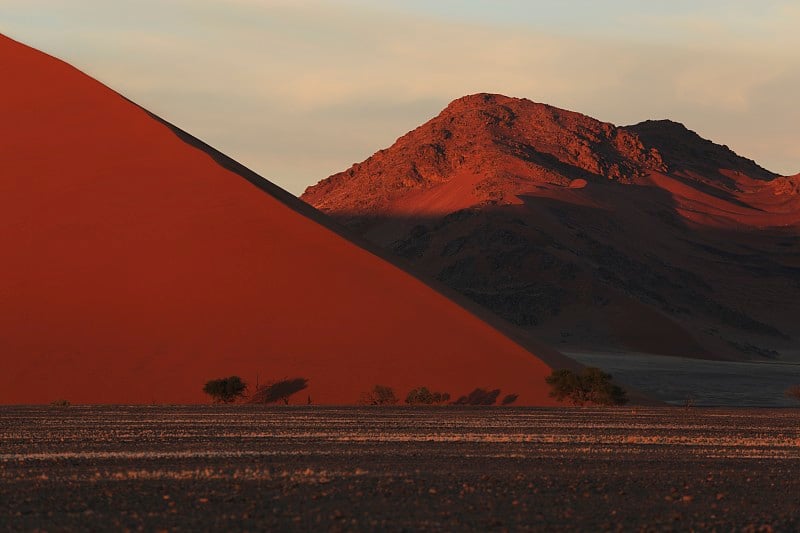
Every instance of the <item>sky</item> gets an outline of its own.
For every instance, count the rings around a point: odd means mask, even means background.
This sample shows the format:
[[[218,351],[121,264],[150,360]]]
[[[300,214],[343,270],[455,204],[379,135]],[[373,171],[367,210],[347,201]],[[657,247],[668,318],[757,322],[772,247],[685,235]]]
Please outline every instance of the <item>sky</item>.
[[[495,92],[555,105],[619,125],[660,118],[672,119],[778,173],[800,173],[800,90],[800,1],[679,0],[225,0],[1,0],[0,32],[69,62],[167,120],[184,129],[296,195],[315,182],[364,159],[437,114],[454,98],[478,92]]]

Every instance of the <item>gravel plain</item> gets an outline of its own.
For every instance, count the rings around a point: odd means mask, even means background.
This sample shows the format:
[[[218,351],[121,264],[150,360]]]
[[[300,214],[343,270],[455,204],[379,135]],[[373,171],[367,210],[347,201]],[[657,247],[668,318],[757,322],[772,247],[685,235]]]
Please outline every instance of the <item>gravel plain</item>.
[[[333,531],[365,530],[700,531],[800,531],[800,409],[615,408],[363,408],[212,406],[74,406],[70,407],[0,406],[0,529],[53,531],[108,530],[183,531],[280,530]]]

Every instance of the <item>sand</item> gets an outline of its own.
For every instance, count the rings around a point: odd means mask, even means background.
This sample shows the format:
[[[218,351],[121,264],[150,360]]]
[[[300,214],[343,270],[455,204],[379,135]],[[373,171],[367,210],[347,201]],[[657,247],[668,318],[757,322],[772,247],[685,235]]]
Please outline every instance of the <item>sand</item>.
[[[0,160],[4,161],[0,181],[0,302],[0,403],[42,403],[61,398],[80,403],[190,403],[207,401],[200,389],[207,380],[237,374],[250,383],[297,377],[309,378],[309,387],[297,401],[319,404],[353,403],[376,383],[394,387],[399,397],[420,384],[457,396],[483,386],[519,394],[518,404],[550,404],[543,378],[551,369],[533,354],[423,283],[330,229],[331,223],[315,211],[69,65],[1,36],[0,62],[8,74],[0,88]]]

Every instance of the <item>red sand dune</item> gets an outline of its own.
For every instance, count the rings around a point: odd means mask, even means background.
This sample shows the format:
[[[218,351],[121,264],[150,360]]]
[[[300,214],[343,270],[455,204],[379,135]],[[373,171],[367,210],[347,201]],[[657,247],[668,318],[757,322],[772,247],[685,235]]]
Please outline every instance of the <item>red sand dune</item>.
[[[325,227],[326,219],[299,201],[184,134],[177,132],[128,100],[61,61],[0,36],[0,62],[6,75],[0,89],[0,162],[0,247],[4,259],[0,263],[0,403],[48,402],[58,398],[91,403],[203,402],[202,385],[208,379],[237,374],[249,381],[301,376],[310,379],[310,387],[297,398],[304,403],[308,394],[315,403],[353,403],[376,383],[393,386],[400,395],[421,384],[459,396],[479,386],[520,394],[518,404],[551,404],[543,379],[550,369],[542,360],[417,279]]]

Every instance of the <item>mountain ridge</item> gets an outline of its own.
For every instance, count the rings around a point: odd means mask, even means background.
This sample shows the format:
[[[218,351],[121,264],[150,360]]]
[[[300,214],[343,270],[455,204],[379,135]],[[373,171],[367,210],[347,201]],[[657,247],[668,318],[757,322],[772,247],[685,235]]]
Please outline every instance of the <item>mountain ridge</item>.
[[[301,198],[387,250],[409,260],[426,275],[433,276],[509,320],[559,344],[581,338],[580,344],[614,348],[645,348],[652,352],[728,358],[767,357],[791,348],[798,329],[787,317],[798,305],[785,295],[799,295],[800,263],[796,255],[800,212],[797,176],[778,176],[674,121],[646,121],[622,128],[578,113],[523,99],[482,93],[457,99],[431,120],[404,135],[390,147],[308,188]],[[641,331],[652,331],[653,340],[647,342]]]
[[[631,184],[650,172],[692,171],[701,166],[698,151],[715,152],[716,160],[723,159],[731,168],[725,171],[744,174],[759,180],[769,181],[779,177],[727,148],[704,139],[682,124],[669,120],[650,120],[629,126],[618,126],[596,120],[586,115],[527,100],[486,93],[480,93],[453,100],[439,115],[397,139],[390,148],[379,151],[366,160],[307,188],[301,198],[324,211],[334,207],[338,213],[348,208],[362,216],[368,208],[378,212],[403,190],[429,188],[449,180],[450,175],[459,172],[466,175],[493,170],[489,156],[476,155],[476,150],[491,151],[493,159],[508,159],[506,174],[536,174],[535,179],[545,183],[568,186],[575,179],[588,181],[600,177]],[[369,175],[370,205],[365,205],[364,194],[348,206],[346,199],[334,196],[343,183],[351,181],[357,175]],[[490,192],[480,201],[491,200],[508,193],[490,185],[485,188]],[[712,176],[727,188],[731,188],[732,178],[724,173]],[[515,124],[525,118],[525,131],[514,131]],[[397,152],[392,161],[384,161],[386,153]],[[386,174],[392,174],[394,181],[385,181]],[[454,129],[460,130],[454,139]],[[642,139],[650,141],[646,147]]]

